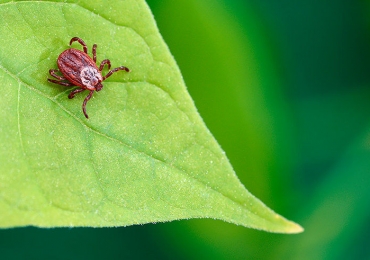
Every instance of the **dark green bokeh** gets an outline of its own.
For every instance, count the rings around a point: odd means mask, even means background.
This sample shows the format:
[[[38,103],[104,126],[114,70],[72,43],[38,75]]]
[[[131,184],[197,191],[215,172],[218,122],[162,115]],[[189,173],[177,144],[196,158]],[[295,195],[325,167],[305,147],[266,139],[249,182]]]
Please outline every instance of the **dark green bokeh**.
[[[51,229],[21,228],[0,231],[0,259],[259,259],[365,259],[370,257],[369,240],[370,227],[368,223],[370,212],[368,184],[370,167],[370,76],[370,40],[369,36],[370,6],[364,1],[326,1],[204,0],[173,1],[169,0],[149,0],[163,37],[179,65],[190,93],[206,124],[224,149],[239,177],[247,189],[279,213],[303,225],[307,231],[298,235],[271,234],[212,220],[192,220],[122,228],[96,229]]]

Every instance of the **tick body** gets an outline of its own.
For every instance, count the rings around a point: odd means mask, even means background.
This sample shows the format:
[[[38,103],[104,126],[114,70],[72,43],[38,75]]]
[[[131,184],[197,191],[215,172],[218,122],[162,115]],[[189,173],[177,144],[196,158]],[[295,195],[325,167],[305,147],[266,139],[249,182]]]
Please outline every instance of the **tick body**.
[[[65,86],[77,86],[78,88],[72,91],[68,96],[71,100],[76,94],[85,90],[89,91],[88,95],[84,100],[82,107],[83,112],[86,118],[88,118],[88,114],[86,112],[86,104],[91,98],[95,90],[96,91],[100,91],[103,87],[102,82],[116,72],[120,70],[130,71],[127,67],[121,66],[111,70],[103,77],[101,72],[106,64],[110,70],[111,65],[110,60],[106,59],[101,62],[98,68],[96,64],[96,51],[97,45],[94,43],[92,50],[93,58],[89,57],[87,51],[87,46],[83,40],[77,37],[73,37],[70,41],[70,46],[74,41],[78,41],[83,47],[83,52],[79,50],[72,48],[66,50],[60,54],[57,60],[58,69],[50,69],[49,71],[50,75],[57,79],[48,79],[49,82]],[[55,73],[59,71],[64,75],[60,76]]]

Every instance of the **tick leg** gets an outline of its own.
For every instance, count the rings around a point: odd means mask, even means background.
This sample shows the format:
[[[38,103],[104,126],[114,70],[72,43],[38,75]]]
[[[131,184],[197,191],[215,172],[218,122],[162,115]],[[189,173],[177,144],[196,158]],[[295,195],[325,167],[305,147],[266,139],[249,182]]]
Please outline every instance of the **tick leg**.
[[[70,93],[68,96],[69,100],[70,99],[74,98],[75,94],[79,93],[85,90],[86,89],[81,88],[77,88],[79,89],[76,89],[71,92]]]
[[[69,82],[64,82],[51,79],[48,79],[48,81],[53,83],[58,84],[64,86],[68,86],[66,87],[70,86],[74,86],[75,85]]]
[[[86,103],[89,101],[93,94],[94,90],[92,90],[84,100],[82,107],[83,112],[85,116],[87,119],[89,118],[86,112]]]
[[[56,69],[50,69],[49,72],[50,75],[57,79],[61,80],[65,80],[67,79],[62,76],[60,76],[54,73],[60,71]]]
[[[86,54],[88,54],[87,50],[87,46],[83,40],[78,37],[73,37],[70,41],[70,46],[73,42],[78,41],[83,47],[83,49]]]
[[[120,70],[124,70],[128,72],[131,71],[126,67],[122,66],[117,68],[116,68],[109,71],[103,78],[103,80],[104,80],[109,77],[114,73]]]
[[[102,71],[106,63],[108,65],[108,69],[109,69],[111,68],[111,64],[109,59],[106,59],[102,61],[99,68],[99,71]]]
[[[96,64],[96,52],[97,44],[94,44],[92,49],[93,59]]]

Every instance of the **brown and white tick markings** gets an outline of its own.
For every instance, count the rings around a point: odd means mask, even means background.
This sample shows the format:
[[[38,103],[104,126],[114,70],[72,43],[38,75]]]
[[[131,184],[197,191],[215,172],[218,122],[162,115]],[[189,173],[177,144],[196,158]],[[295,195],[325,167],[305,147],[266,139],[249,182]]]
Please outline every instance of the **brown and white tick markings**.
[[[96,51],[97,45],[94,43],[92,50],[93,58],[88,57],[87,46],[83,40],[77,37],[73,37],[70,41],[70,45],[77,40],[83,47],[84,52],[73,48],[67,49],[58,56],[57,63],[58,67],[63,76],[57,75],[58,69],[49,69],[50,75],[59,80],[48,79],[49,82],[65,86],[75,86],[79,87],[71,92],[68,96],[71,100],[78,93],[87,90],[91,92],[88,95],[84,100],[82,107],[83,112],[86,118],[88,118],[86,111],[86,104],[92,96],[94,91],[100,91],[103,87],[102,82],[116,72],[120,70],[130,71],[127,67],[121,66],[111,70],[104,76],[102,76],[101,72],[107,63],[109,69],[112,67],[109,59],[102,60],[98,69],[96,62]]]

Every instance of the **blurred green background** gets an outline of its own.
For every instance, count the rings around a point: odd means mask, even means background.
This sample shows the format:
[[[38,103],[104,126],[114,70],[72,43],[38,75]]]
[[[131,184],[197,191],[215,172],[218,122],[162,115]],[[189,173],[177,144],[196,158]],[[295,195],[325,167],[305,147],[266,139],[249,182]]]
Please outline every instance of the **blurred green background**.
[[[160,30],[182,72],[189,91],[203,119],[226,153],[238,176],[247,189],[278,213],[302,225],[306,231],[298,235],[271,234],[213,220],[188,220],[128,227],[94,229],[90,228],[58,229],[19,228],[0,231],[0,259],[370,259],[370,188],[370,73],[370,5],[368,1],[332,0],[325,1],[209,0],[149,0],[149,4],[157,21]]]

